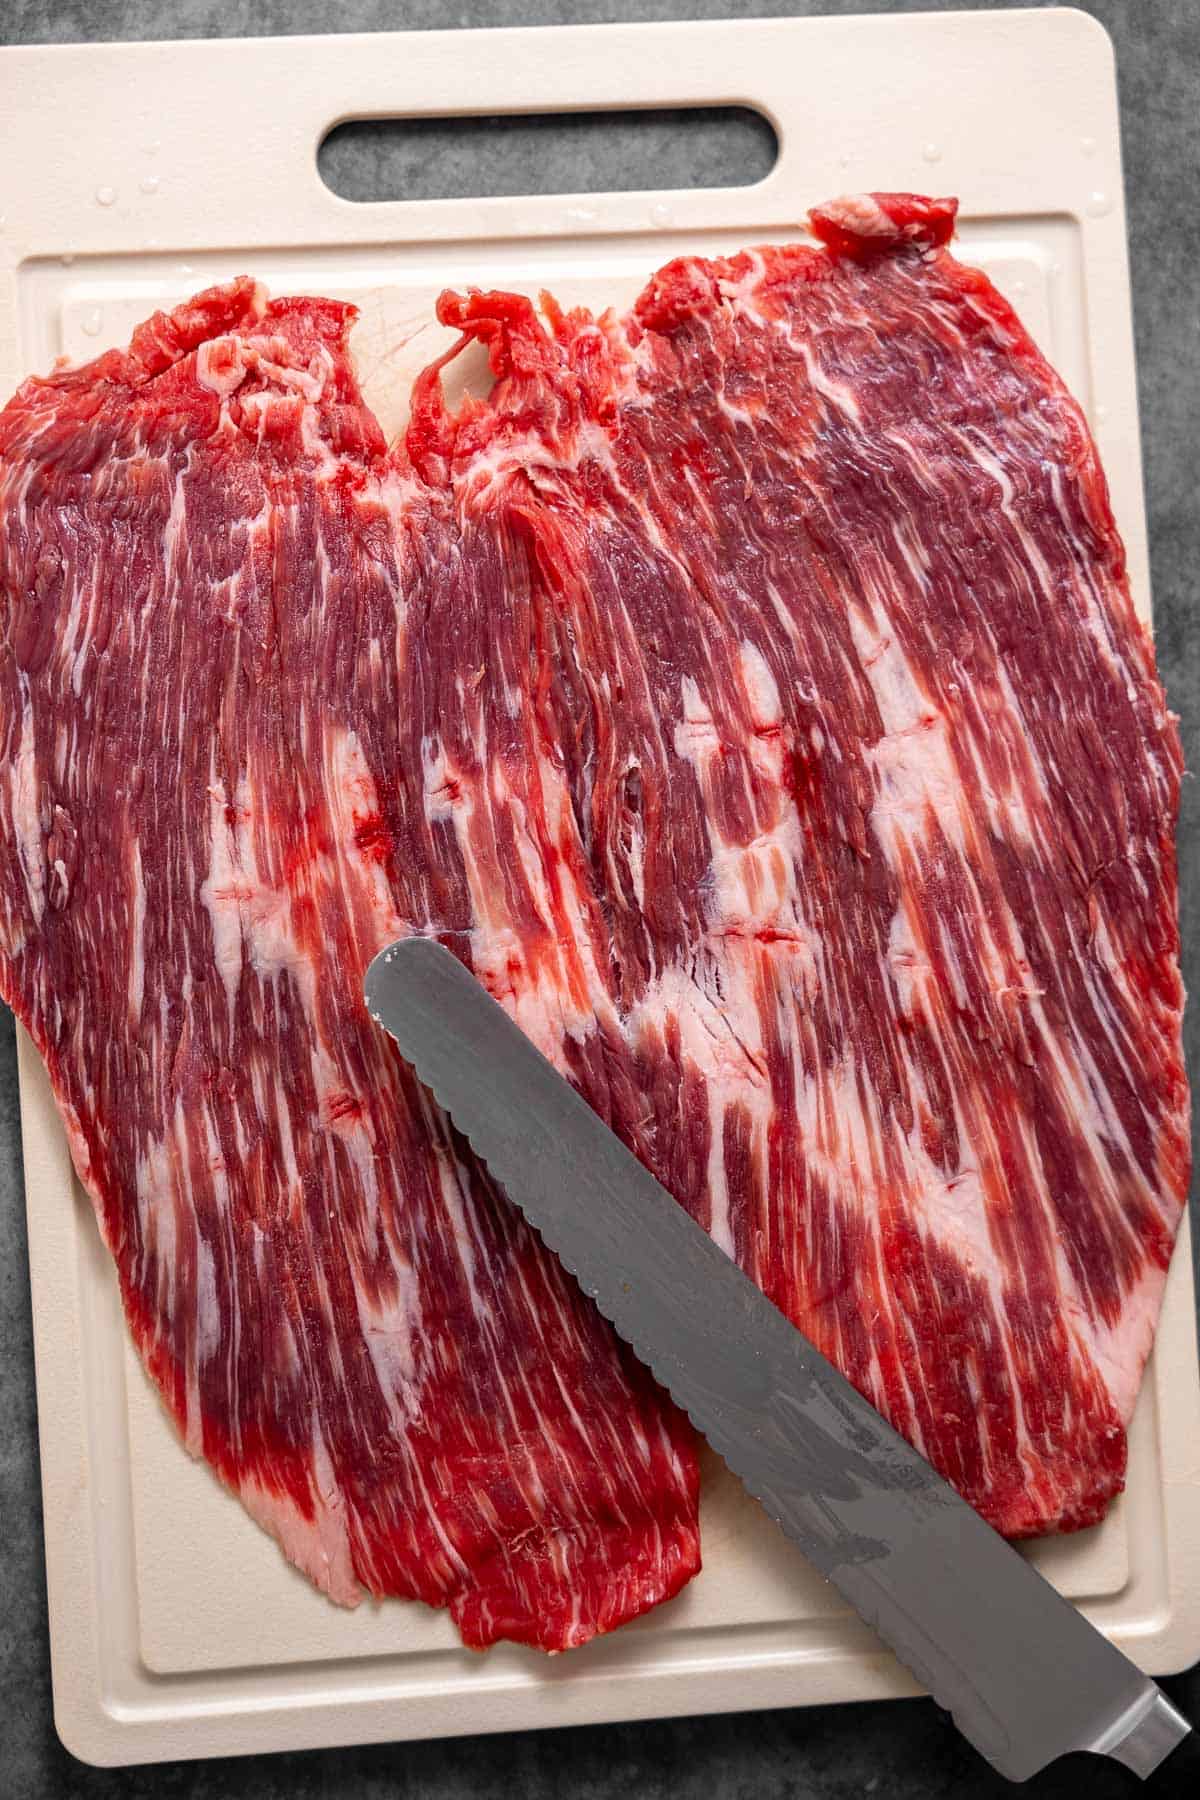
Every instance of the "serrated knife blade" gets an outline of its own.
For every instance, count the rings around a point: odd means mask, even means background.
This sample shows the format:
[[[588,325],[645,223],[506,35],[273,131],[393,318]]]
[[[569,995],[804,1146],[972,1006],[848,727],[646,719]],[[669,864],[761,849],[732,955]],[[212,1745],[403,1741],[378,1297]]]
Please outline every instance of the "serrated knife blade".
[[[952,1716],[959,1729],[1005,1777],[1022,1781],[1059,1756],[1079,1749],[1107,1754],[1145,1777],[1184,1739],[1191,1727],[1161,1691],[1097,1631],[963,1501],[757,1288],[626,1148],[457,959],[434,939],[412,936],[379,953],[366,973],[365,1003],[524,1215],[768,1513]]]

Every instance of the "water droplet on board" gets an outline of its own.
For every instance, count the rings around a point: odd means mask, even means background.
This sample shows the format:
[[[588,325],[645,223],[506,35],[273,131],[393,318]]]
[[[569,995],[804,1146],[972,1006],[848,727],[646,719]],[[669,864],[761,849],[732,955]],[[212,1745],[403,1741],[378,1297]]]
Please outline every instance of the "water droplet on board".
[[[841,154],[838,159],[838,165],[840,169],[845,170],[849,168],[851,160],[849,154]]]
[[[176,267],[176,273],[182,276],[191,276],[195,273],[194,266],[186,262],[181,262]]]
[[[1095,190],[1089,197],[1086,206],[1086,213],[1092,217],[1102,217],[1110,212],[1112,205],[1111,198],[1103,190]]]
[[[1095,408],[1095,419],[1097,426],[1106,422],[1109,416],[1109,410],[1107,406],[1103,404],[1097,404]]]
[[[1009,290],[1011,295],[1014,299],[1023,297],[1027,291],[1026,284],[1023,280],[1018,279],[1013,281],[1009,285]]]
[[[923,146],[922,156],[925,162],[932,164],[941,160],[943,152],[940,146],[932,141]]]
[[[576,226],[589,224],[595,221],[597,214],[596,209],[584,206],[571,206],[566,209],[566,222],[570,225]]]
[[[161,140],[158,138],[152,138],[143,145],[144,150],[147,155],[155,155],[161,148]]]
[[[158,192],[160,184],[159,178],[154,175],[147,175],[141,179],[139,185],[142,192],[147,195],[152,195]]]
[[[671,225],[673,218],[672,208],[663,203],[657,203],[650,208],[650,218],[653,225],[660,227]]]
[[[105,207],[113,205],[117,198],[116,190],[111,185],[100,185],[95,191],[95,199],[98,204]]]
[[[1090,136],[1083,136],[1080,141],[1080,149],[1085,156],[1091,156],[1095,153],[1097,146],[1095,138]]]
[[[83,317],[80,322],[80,329],[87,335],[93,337],[99,335],[103,322],[103,316],[99,307],[92,307]]]
[[[64,253],[60,255],[59,260],[62,266],[67,267],[71,266],[75,260],[75,253]]]

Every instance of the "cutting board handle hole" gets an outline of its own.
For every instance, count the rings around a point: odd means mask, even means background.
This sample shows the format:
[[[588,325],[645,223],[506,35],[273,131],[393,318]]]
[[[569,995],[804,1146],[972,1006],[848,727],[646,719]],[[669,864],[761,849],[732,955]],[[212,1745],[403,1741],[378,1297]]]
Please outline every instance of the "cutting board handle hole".
[[[771,172],[780,150],[776,130],[763,114],[747,106],[699,107],[529,113],[482,116],[350,118],[332,127],[318,147],[318,170],[325,184],[339,197],[356,202],[403,201],[752,186]]]

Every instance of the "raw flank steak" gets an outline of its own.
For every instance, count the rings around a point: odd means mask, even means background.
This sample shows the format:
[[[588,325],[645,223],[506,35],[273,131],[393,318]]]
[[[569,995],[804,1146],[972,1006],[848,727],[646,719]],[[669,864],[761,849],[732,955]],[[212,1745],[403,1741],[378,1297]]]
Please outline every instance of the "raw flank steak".
[[[696,1452],[688,1427],[518,1217],[363,1010],[364,966],[391,937],[418,930],[450,944],[663,1183],[994,1525],[1015,1536],[1094,1523],[1122,1484],[1128,1423],[1189,1178],[1173,845],[1181,759],[1085,420],[996,289],[948,253],[954,202],[875,194],[817,209],[812,243],[670,263],[623,319],[479,291],[443,296],[438,316],[490,350],[494,390],[449,410],[436,366],[418,380],[406,441],[390,450],[359,393],[346,346],[354,309],[232,282],[140,327],[129,348],[25,384],[0,417],[0,987],[45,1057],[79,1172],[115,1260],[133,1337],[179,1428],[318,1587],[350,1604],[365,1590],[448,1606],[465,1641],[576,1645],[674,1594],[699,1567]]]

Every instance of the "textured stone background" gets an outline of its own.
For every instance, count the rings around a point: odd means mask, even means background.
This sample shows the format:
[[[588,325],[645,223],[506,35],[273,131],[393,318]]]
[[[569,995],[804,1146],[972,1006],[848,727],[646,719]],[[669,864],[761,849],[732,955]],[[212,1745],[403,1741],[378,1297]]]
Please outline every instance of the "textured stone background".
[[[709,1718],[116,1771],[91,1771],[61,1748],[52,1725],[28,1286],[12,1020],[0,1007],[0,1631],[0,1793],[18,1800],[121,1796],[323,1800],[393,1796],[398,1800],[610,1800],[830,1800],[1000,1796],[1014,1791],[988,1771],[929,1702],[902,1702]],[[1200,544],[1195,497],[1200,399],[1195,272],[1200,248],[1200,140],[1194,121],[1200,94],[1200,7],[1191,0],[1101,0],[1088,6],[1115,38],[1119,66],[1157,635],[1162,672],[1183,726],[1189,766],[1200,766],[1200,660],[1194,650],[1193,608]],[[802,0],[577,0],[518,0],[441,5],[429,0],[97,0],[93,3],[10,0],[0,10],[0,42],[23,43],[647,19],[896,11],[868,0],[810,6]],[[590,164],[596,185],[619,186],[631,155],[652,157],[667,179],[753,179],[763,170],[763,133],[734,118],[727,134],[707,142],[688,127],[597,134],[585,127],[554,155],[560,192],[584,187]],[[415,197],[435,170],[446,191],[470,191],[477,146],[433,131],[395,155],[372,127],[356,127],[328,146],[323,167],[347,191],[368,192],[382,178]],[[484,163],[493,192],[543,182],[538,129],[521,125],[488,142]],[[1092,1800],[1131,1794],[1136,1784],[1112,1764],[1076,1758],[1055,1765],[1026,1790],[1044,1800],[1089,1789]],[[1186,976],[1197,980],[1196,909],[1200,899],[1200,804],[1188,783],[1180,842]],[[1192,1716],[1200,1721],[1199,1668],[1165,1685]],[[1152,1792],[1180,1797],[1200,1792],[1181,1771],[1155,1780]],[[1195,1080],[1200,1041],[1193,1007],[1187,1040]],[[0,192],[21,173],[0,165]]]

